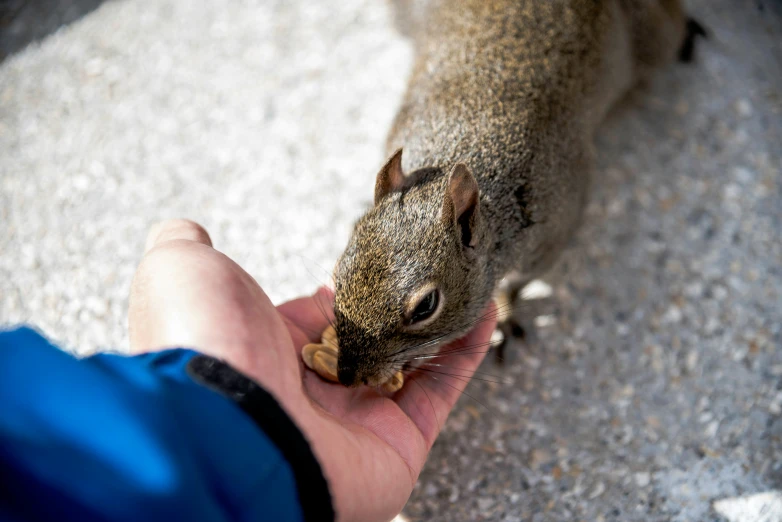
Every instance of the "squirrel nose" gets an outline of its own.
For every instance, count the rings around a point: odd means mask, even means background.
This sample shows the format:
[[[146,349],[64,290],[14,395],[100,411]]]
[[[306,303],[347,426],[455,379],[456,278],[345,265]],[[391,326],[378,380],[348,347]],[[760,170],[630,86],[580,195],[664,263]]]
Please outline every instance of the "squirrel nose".
[[[347,387],[352,387],[356,386],[361,383],[357,377],[357,370],[354,365],[350,365],[338,364],[337,375],[339,382],[343,385]]]

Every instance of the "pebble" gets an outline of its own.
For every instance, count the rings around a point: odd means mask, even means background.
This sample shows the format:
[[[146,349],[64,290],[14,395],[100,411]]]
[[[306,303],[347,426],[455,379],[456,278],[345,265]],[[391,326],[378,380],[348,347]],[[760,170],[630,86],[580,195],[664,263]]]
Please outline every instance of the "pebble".
[[[693,374],[698,364],[699,355],[697,350],[691,350],[687,355],[685,361],[685,368],[689,374]]]
[[[540,469],[544,465],[548,463],[553,459],[552,455],[548,451],[541,449],[533,449],[530,455],[529,462],[529,466],[533,469]]]
[[[586,497],[590,500],[594,500],[601,496],[606,490],[606,485],[602,482],[598,482],[595,486],[591,493]]]
[[[753,113],[753,108],[749,100],[745,99],[741,99],[736,102],[736,109],[739,115],[740,116],[746,118],[751,117]]]
[[[635,473],[634,478],[636,485],[640,488],[645,488],[650,484],[651,480],[651,474],[648,472],[638,472],[640,473]]]
[[[495,499],[483,497],[478,499],[478,508],[480,512],[484,513],[490,510],[496,503]]]
[[[711,438],[715,437],[718,431],[720,423],[717,419],[708,424],[706,428],[703,433],[705,438]]]
[[[678,323],[682,320],[683,314],[681,308],[677,306],[673,305],[668,308],[663,317],[663,321],[667,323]]]

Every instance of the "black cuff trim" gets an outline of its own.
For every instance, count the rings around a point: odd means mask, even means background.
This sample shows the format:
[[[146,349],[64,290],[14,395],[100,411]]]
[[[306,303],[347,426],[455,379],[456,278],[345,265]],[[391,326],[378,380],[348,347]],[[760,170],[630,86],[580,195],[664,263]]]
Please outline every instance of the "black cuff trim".
[[[334,522],[335,515],[327,482],[307,440],[273,396],[254,382],[225,363],[209,356],[198,355],[189,360],[187,371],[195,381],[217,391],[231,399],[245,412],[277,447],[291,467],[296,482],[300,506],[306,522]]]

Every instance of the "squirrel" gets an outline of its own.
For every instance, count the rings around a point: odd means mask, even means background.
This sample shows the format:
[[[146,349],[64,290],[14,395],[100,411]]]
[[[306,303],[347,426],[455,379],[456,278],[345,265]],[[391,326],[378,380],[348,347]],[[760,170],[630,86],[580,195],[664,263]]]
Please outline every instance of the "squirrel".
[[[594,163],[593,134],[611,107],[653,71],[679,58],[688,62],[692,53],[692,41],[704,28],[687,17],[679,0],[435,0],[416,7],[416,20],[404,19],[404,32],[412,37],[415,59],[407,90],[386,142],[390,157],[376,176],[373,205],[356,223],[347,246],[334,268],[334,322],[339,342],[337,377],[344,386],[381,385],[401,369],[415,367],[416,358],[436,353],[440,346],[465,334],[482,316],[502,281],[512,281],[503,289],[509,303],[526,283],[548,270],[579,227],[587,200]]]

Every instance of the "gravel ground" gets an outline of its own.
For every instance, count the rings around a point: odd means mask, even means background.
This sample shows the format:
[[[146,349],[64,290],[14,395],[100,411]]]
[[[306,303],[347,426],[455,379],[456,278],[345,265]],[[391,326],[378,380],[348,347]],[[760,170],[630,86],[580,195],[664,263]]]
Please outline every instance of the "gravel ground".
[[[512,349],[503,367],[488,359],[483,368],[503,383],[475,381],[446,426],[403,516],[412,521],[782,521],[782,366],[782,204],[782,9],[777,1],[703,0],[690,2],[691,10],[713,32],[710,41],[700,41],[695,65],[671,67],[614,113],[599,138],[600,172],[583,230],[549,279],[552,295],[527,302],[520,312],[533,331],[527,343]],[[248,269],[276,302],[313,290],[322,281],[345,243],[353,220],[370,204],[374,174],[383,159],[382,144],[404,87],[412,56],[410,46],[393,29],[385,2],[348,0],[326,6],[317,2],[150,0],[36,2],[3,21],[0,51],[9,54],[0,68],[0,322],[32,322],[77,353],[127,346],[125,316],[128,288],[149,224],[164,217],[189,217],[206,225],[218,247]]]

